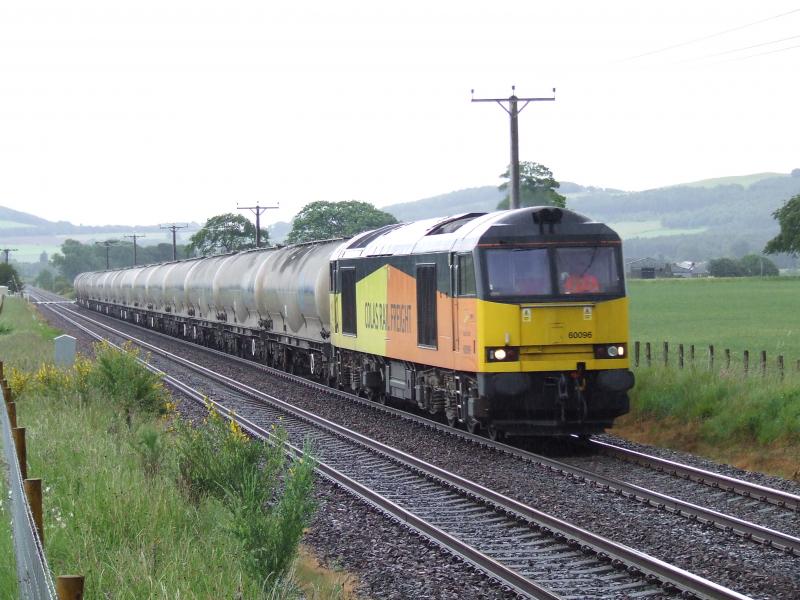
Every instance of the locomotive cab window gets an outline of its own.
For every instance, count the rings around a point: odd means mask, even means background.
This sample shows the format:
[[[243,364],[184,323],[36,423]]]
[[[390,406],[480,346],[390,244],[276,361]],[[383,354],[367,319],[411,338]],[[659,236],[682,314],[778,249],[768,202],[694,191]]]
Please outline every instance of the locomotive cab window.
[[[508,249],[491,249],[486,252],[486,264],[488,279],[488,296],[493,297],[538,296],[553,294],[553,290],[548,249],[540,248],[533,249],[515,248]]]
[[[457,256],[458,264],[458,296],[474,296],[476,293],[476,286],[474,260],[472,254],[463,254]]]
[[[418,265],[416,269],[417,299],[417,321],[418,345],[436,348],[437,344],[436,293],[437,289],[436,272],[435,264]]]
[[[357,335],[356,287],[356,273],[355,268],[340,268],[339,271],[341,278],[341,295],[342,317],[342,331],[344,334]]]
[[[564,247],[556,249],[556,268],[558,275],[559,293],[564,295],[579,294],[621,294],[623,290],[623,284],[618,267],[618,253],[615,248],[597,246],[593,247]]]

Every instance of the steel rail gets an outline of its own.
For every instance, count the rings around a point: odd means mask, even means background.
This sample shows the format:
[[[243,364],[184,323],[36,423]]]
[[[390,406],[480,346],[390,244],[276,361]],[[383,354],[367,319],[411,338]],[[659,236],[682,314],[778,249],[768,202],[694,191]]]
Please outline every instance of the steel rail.
[[[81,318],[118,336],[128,338],[136,344],[249,396],[269,402],[320,427],[338,435],[351,439],[414,469],[494,505],[519,518],[536,523],[594,550],[597,554],[618,560],[632,566],[647,575],[651,575],[680,589],[694,594],[702,598],[727,599],[743,599],[748,597],[629,547],[619,544],[526,505],[438,467],[290,404],[284,401],[155,346],[79,313],[73,313]]]
[[[650,455],[598,440],[590,439],[588,444],[600,452],[628,461],[703,483],[745,496],[772,503],[778,506],[800,511],[800,496],[784,491],[749,482],[670,460]]]
[[[129,323],[157,336],[189,345],[214,355],[218,355],[287,379],[394,415],[401,418],[413,420],[439,431],[462,438],[542,466],[603,488],[615,491],[640,502],[644,502],[679,515],[712,525],[724,531],[737,533],[747,539],[800,555],[800,538],[711,509],[637,485],[606,476],[572,465],[447,426],[424,417],[382,405],[304,378],[210,348]],[[766,502],[770,498],[782,498],[783,503],[773,502],[778,505],[793,508],[792,499],[800,502],[800,498],[788,493],[694,468],[633,451],[628,451],[633,455],[667,464],[675,470],[680,467],[706,476],[709,481],[725,481],[725,486],[718,486],[727,491],[750,490],[749,496]],[[592,440],[596,444],[602,444],[610,454],[619,451],[627,456],[628,452],[623,448]],[[89,318],[77,312],[69,310],[82,318]]]

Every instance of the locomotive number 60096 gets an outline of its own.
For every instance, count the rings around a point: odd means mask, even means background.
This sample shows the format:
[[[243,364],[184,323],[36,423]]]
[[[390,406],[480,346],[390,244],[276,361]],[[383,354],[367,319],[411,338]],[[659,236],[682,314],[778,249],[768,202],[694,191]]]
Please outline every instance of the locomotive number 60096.
[[[577,331],[568,333],[568,338],[573,339],[592,338],[592,332],[580,331]]]

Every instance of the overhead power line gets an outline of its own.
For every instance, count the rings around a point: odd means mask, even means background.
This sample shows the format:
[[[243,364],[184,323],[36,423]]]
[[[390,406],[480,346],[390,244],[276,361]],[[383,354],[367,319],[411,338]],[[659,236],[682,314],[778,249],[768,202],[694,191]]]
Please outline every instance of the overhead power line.
[[[664,52],[703,41],[747,28],[763,23],[790,15],[794,13],[800,12],[800,8],[748,23],[698,38],[689,40],[637,55],[623,59],[620,62],[628,61]]]
[[[774,40],[732,49],[696,58],[684,60],[680,62],[686,62],[704,60],[751,49],[765,46],[779,43],[795,39],[800,38],[800,35],[796,35]],[[783,50],[787,48],[776,50],[777,51]],[[756,54],[752,56],[757,56],[761,54]]]
[[[778,53],[794,49],[800,48],[800,44],[796,45],[778,49],[753,54],[735,58],[728,61],[722,61],[725,62],[729,62],[748,59],[756,57],[765,55]]]

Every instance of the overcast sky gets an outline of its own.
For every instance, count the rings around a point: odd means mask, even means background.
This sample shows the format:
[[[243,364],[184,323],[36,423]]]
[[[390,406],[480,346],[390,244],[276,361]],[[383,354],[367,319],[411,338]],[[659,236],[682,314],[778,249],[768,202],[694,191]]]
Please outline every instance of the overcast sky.
[[[496,104],[470,104],[470,88],[477,97],[507,97],[515,83],[518,96],[546,96],[556,87],[556,101],[530,104],[520,116],[520,159],[545,163],[560,181],[636,190],[712,177],[767,171],[787,172],[800,165],[800,3],[779,1],[515,1],[295,2],[181,0],[5,0],[0,6],[0,204],[49,219],[88,224],[147,224],[204,219],[243,205],[281,203],[266,215],[268,221],[287,220],[309,201],[358,199],[382,205],[419,199],[467,187],[496,184],[509,159],[508,115]]]

